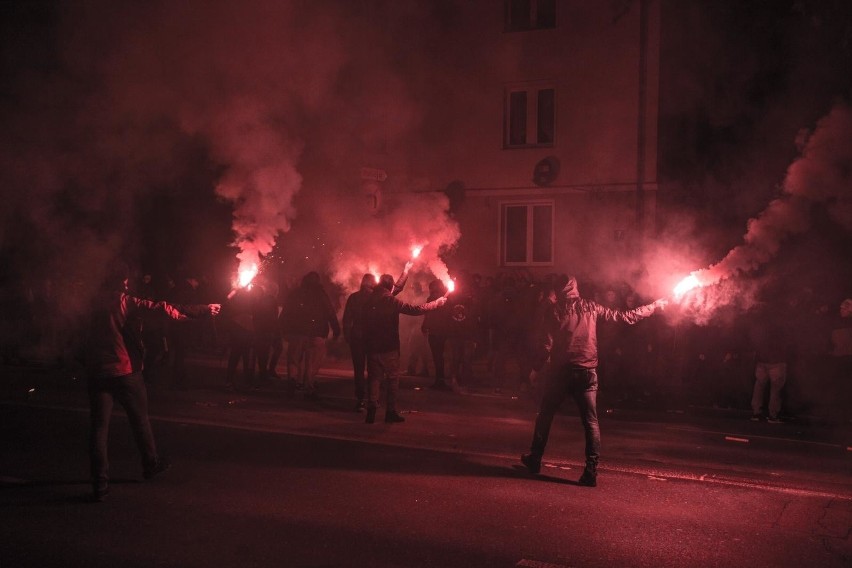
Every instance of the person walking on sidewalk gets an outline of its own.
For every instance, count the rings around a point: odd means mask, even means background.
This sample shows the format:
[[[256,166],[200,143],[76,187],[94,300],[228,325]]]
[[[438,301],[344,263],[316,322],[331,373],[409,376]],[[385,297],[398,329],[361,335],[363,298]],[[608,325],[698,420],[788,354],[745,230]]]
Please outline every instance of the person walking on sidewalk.
[[[147,480],[169,468],[168,462],[159,456],[148,416],[147,393],[142,373],[143,368],[144,348],[141,339],[141,314],[145,311],[161,312],[175,320],[186,320],[188,314],[195,316],[219,314],[220,304],[176,306],[165,302],[138,298],[127,293],[129,271],[124,263],[118,263],[111,268],[102,288],[96,296],[85,345],[85,363],[87,372],[91,422],[90,439],[90,460],[94,501],[101,501],[109,494],[108,437],[110,420],[115,400],[119,402],[126,412],[133,435],[142,458],[143,476]]]
[[[577,405],[585,433],[585,468],[578,482],[582,486],[596,487],[600,445],[600,433],[597,414],[596,399],[598,384],[597,374],[598,358],[596,326],[598,319],[623,322],[632,325],[665,306],[667,302],[661,299],[647,305],[624,311],[607,308],[595,302],[580,297],[576,277],[565,277],[556,301],[543,301],[538,316],[538,351],[534,371],[541,371],[549,356],[550,362],[545,374],[547,382],[536,420],[530,452],[521,456],[521,461],[532,474],[539,473],[542,459],[555,413],[567,396],[571,396]]]
[[[423,305],[414,305],[403,302],[393,295],[394,279],[390,274],[384,274],[363,307],[363,315],[367,361],[368,383],[368,397],[366,423],[374,424],[381,382],[383,378],[386,385],[386,405],[385,422],[392,423],[405,421],[396,410],[396,401],[399,385],[400,359],[399,314],[417,316],[439,308],[447,302],[446,295]]]

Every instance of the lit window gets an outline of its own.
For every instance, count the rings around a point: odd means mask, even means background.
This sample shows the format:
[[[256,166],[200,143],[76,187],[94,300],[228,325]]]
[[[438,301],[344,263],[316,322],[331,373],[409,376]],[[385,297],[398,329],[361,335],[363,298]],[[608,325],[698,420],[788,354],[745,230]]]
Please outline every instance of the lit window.
[[[555,89],[551,87],[541,88],[511,88],[507,90],[505,114],[505,147],[553,146],[555,141]]]
[[[505,0],[505,30],[510,32],[554,28],[556,24],[556,15],[555,0]]]
[[[501,210],[501,221],[502,259],[503,265],[509,266],[528,265],[550,265],[553,261],[553,202],[537,202],[535,203],[511,203],[503,204]]]

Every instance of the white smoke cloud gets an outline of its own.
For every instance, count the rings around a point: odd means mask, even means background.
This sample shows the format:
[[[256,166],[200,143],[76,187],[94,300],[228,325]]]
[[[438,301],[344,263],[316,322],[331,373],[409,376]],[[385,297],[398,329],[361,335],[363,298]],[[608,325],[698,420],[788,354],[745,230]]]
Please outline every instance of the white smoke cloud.
[[[785,240],[792,235],[808,231],[812,226],[811,208],[815,205],[824,206],[834,220],[847,230],[852,229],[852,148],[852,109],[846,103],[837,103],[829,113],[818,122],[812,134],[808,137],[801,155],[788,169],[782,188],[782,195],[773,201],[757,216],[749,220],[742,244],[735,247],[719,262],[694,274],[703,286],[710,285],[731,277],[753,271],[776,256]]]

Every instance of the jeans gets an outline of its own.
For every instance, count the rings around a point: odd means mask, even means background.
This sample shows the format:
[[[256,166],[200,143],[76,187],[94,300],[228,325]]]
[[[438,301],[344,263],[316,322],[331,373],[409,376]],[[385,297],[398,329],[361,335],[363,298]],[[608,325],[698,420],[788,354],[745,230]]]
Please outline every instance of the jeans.
[[[399,369],[400,355],[398,351],[382,353],[368,353],[367,360],[368,380],[369,384],[368,395],[368,408],[373,409],[377,408],[382,378],[386,383],[386,412],[395,412],[397,395],[399,388]]]
[[[597,374],[595,368],[575,368],[564,366],[551,371],[536,421],[531,450],[532,455],[540,459],[543,455],[548,439],[554,415],[566,397],[571,396],[576,403],[585,433],[585,453],[587,467],[596,468],[599,459],[600,445],[600,432],[597,414],[596,399],[598,384]]]
[[[115,399],[119,402],[126,412],[133,436],[142,458],[143,470],[148,470],[155,466],[158,460],[158,456],[154,438],[148,416],[147,392],[142,373],[138,372],[123,376],[90,379],[88,387],[90,403],[91,428],[90,433],[90,457],[92,480],[96,488],[104,488],[108,484],[109,476],[108,449],[108,438],[110,421]]]
[[[324,360],[326,352],[326,345],[325,338],[319,337],[297,336],[288,336],[288,348],[287,357],[288,373],[292,381],[303,386],[306,391],[313,392],[316,388],[316,377]]]
[[[367,397],[367,382],[365,374],[367,360],[367,356],[365,347],[365,343],[363,339],[358,339],[352,338],[349,344],[353,366],[354,378],[355,396],[358,401],[366,401]]]
[[[787,367],[786,363],[771,363],[757,362],[755,369],[755,383],[751,405],[754,414],[760,414],[763,407],[763,403],[766,387],[768,381],[770,388],[770,393],[768,410],[770,418],[777,418],[782,406],[781,391],[786,382],[786,373]]]

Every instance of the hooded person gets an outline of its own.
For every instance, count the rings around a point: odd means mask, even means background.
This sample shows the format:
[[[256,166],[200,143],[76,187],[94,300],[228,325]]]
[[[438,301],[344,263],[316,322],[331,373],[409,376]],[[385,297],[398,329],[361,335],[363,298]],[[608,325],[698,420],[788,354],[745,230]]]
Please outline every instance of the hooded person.
[[[585,467],[578,484],[592,487],[596,486],[600,446],[600,433],[597,415],[596,398],[598,387],[597,369],[598,364],[597,323],[599,319],[633,325],[668,304],[664,299],[630,310],[619,310],[608,308],[591,300],[581,298],[576,277],[565,277],[555,300],[542,302],[537,318],[535,371],[541,371],[549,359],[546,375],[547,382],[536,421],[530,452],[521,456],[521,461],[531,473],[539,473],[542,459],[555,413],[567,397],[571,396],[577,405],[585,434]]]
[[[399,314],[418,316],[437,309],[447,302],[446,295],[422,305],[408,304],[396,298],[393,293],[395,287],[393,277],[389,274],[383,274],[362,308],[367,358],[368,386],[369,384],[366,423],[374,423],[376,414],[381,380],[386,381],[386,405],[385,422],[403,422],[404,418],[397,413],[396,402],[399,384],[400,360]]]
[[[87,332],[84,357],[87,374],[91,421],[90,440],[90,457],[94,500],[101,501],[109,494],[108,436],[111,415],[116,399],[125,411],[142,460],[144,478],[149,479],[169,468],[168,462],[159,456],[148,416],[147,392],[143,377],[144,345],[142,341],[142,314],[147,311],[160,312],[175,320],[186,320],[188,316],[216,315],[222,307],[218,304],[194,305],[175,305],[160,301],[139,298],[127,292],[129,270],[124,263],[119,262],[112,265],[100,291],[96,296]]]

